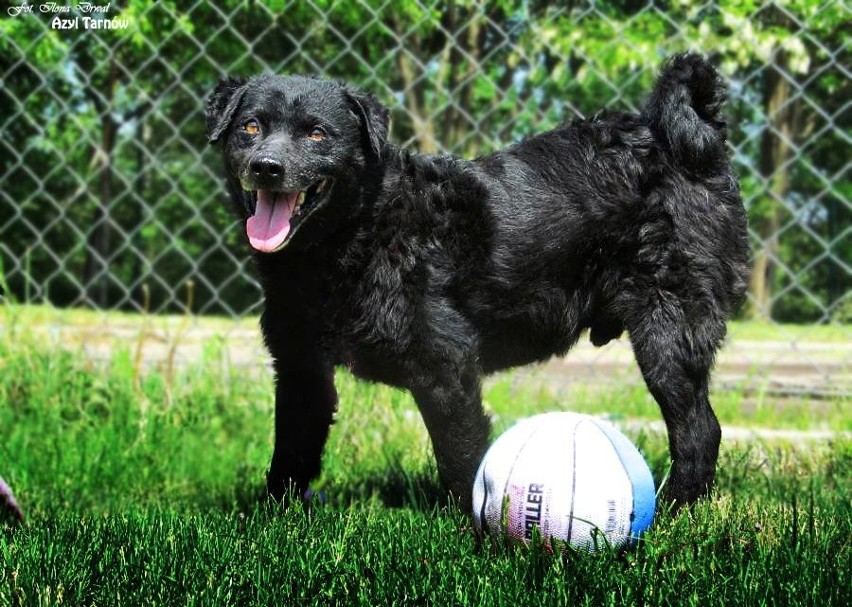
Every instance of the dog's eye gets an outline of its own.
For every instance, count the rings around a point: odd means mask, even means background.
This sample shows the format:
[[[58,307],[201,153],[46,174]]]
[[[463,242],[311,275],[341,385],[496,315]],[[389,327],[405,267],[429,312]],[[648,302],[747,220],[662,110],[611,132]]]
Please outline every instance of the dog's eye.
[[[308,135],[309,138],[315,141],[320,141],[324,140],[327,136],[326,132],[323,128],[319,126],[314,126]]]
[[[251,135],[255,135],[260,133],[260,127],[257,121],[252,119],[246,122],[243,126],[243,130],[247,133]]]

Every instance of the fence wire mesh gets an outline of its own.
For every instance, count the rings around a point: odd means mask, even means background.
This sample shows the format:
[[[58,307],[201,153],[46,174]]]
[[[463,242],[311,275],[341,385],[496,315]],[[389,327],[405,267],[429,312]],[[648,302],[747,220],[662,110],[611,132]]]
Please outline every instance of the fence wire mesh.
[[[392,108],[392,141],[426,153],[481,154],[564,121],[606,109],[638,109],[664,57],[689,48],[713,56],[730,83],[730,147],[750,216],[754,270],[744,316],[782,323],[831,324],[830,355],[814,354],[795,338],[773,346],[773,360],[807,366],[835,390],[848,393],[852,192],[850,173],[850,9],[845,1],[714,2],[652,1],[585,2],[426,0],[155,2],[131,0],[107,3],[15,3],[6,9],[0,29],[0,274],[4,296],[23,302],[159,313],[174,312],[241,317],[259,314],[261,298],[239,233],[225,203],[217,153],[206,147],[203,112],[205,98],[220,77],[264,72],[313,74],[347,81],[371,91]]]

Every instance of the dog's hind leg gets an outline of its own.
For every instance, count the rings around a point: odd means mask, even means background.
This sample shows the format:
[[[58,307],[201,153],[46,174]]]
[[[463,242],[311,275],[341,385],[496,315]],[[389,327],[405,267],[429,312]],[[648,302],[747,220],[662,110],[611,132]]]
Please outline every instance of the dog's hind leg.
[[[708,400],[709,378],[716,350],[724,335],[725,329],[724,320],[710,312],[698,319],[687,314],[680,300],[672,295],[667,300],[662,295],[656,305],[645,309],[627,325],[636,358],[648,388],[660,406],[667,426],[672,467],[666,496],[678,505],[689,503],[709,493],[713,482],[721,437],[721,428]]]

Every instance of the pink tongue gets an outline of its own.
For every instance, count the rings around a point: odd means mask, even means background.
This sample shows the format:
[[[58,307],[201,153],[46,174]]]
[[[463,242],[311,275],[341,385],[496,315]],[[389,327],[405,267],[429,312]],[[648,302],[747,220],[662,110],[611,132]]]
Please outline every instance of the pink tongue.
[[[247,219],[246,230],[251,246],[262,252],[272,252],[279,248],[285,241],[290,231],[290,220],[295,204],[297,193],[289,193],[258,190],[255,214]]]

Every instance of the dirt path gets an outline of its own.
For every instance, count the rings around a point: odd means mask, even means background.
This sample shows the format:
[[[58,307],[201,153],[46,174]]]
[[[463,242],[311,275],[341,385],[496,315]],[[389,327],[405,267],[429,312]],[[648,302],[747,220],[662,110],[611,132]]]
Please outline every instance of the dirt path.
[[[825,441],[852,438],[852,433],[827,429],[821,430],[801,430],[746,427],[722,425],[722,434],[724,442],[752,442],[756,440],[765,441],[781,441],[785,443],[804,444],[815,441]],[[641,431],[662,435],[666,433],[666,427],[663,421],[631,420],[614,420],[615,425],[623,429],[634,431]]]
[[[205,356],[221,356],[227,364],[249,369],[266,369],[268,361],[256,323],[248,321],[212,327],[196,320],[183,321],[178,318],[168,322],[160,321],[143,326],[138,323],[113,322],[107,325],[54,325],[42,328],[48,338],[70,345],[79,344],[91,358],[109,360],[116,347],[128,348],[145,367],[181,367],[200,360]],[[732,339],[719,353],[714,378],[716,387],[729,387],[747,391],[762,391],[781,396],[800,395],[814,398],[849,397],[852,393],[852,342],[807,342],[753,341]],[[642,382],[628,341],[623,338],[596,349],[585,339],[566,355],[543,364],[524,367],[514,371],[519,378],[545,382],[557,389],[576,384],[604,384],[616,382]]]
[[[719,354],[714,375],[715,386],[735,387],[742,389],[763,390],[780,395],[804,394],[815,397],[849,396],[852,392],[852,377],[849,372],[852,359],[852,344],[839,342],[811,343],[788,343],[777,341],[752,341],[734,340],[727,344]],[[588,344],[580,344],[565,357],[554,359],[541,367],[540,372],[556,383],[574,377],[587,378],[601,377],[610,380],[641,380],[628,343],[620,339],[599,350]]]

